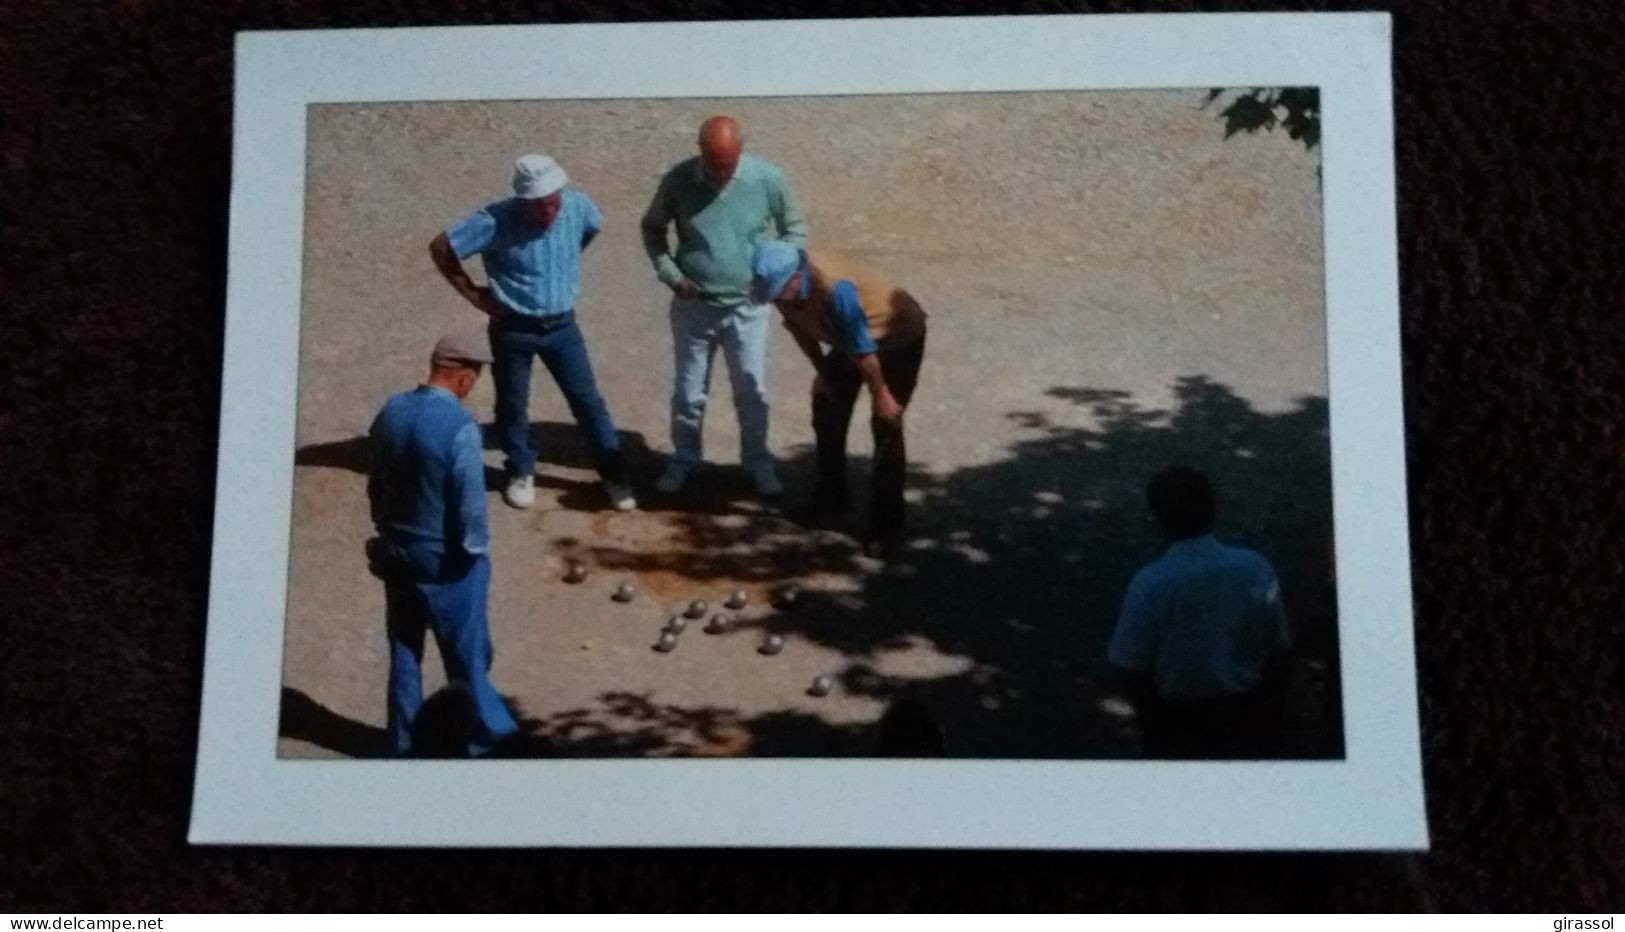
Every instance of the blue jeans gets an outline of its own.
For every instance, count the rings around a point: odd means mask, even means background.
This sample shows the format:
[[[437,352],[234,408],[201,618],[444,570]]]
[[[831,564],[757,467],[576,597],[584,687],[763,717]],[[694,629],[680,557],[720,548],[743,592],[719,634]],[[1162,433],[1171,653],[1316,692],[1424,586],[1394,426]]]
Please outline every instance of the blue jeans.
[[[713,360],[718,346],[722,348],[730,379],[740,431],[742,463],[748,466],[772,461],[767,446],[769,407],[766,379],[766,354],[772,311],[771,305],[745,305],[733,308],[718,307],[698,299],[673,298],[670,309],[676,379],[671,405],[671,430],[674,461],[689,468],[702,461],[702,431]]]
[[[456,566],[421,547],[400,548],[405,556],[385,578],[386,625],[390,651],[387,728],[391,752],[401,756],[413,751],[413,725],[422,706],[421,664],[426,631],[433,632],[449,680],[467,685],[475,711],[468,739],[468,755],[478,757],[520,729],[489,678],[492,648],[486,611],[491,571],[488,557],[459,558]]]
[[[571,313],[544,318],[511,315],[489,326],[493,359],[492,373],[496,391],[496,426],[506,458],[505,470],[510,477],[532,476],[538,456],[530,428],[528,406],[533,357],[540,357],[562,394],[591,448],[598,471],[604,480],[624,484],[628,481],[627,466],[619,438],[593,374],[583,334]]]

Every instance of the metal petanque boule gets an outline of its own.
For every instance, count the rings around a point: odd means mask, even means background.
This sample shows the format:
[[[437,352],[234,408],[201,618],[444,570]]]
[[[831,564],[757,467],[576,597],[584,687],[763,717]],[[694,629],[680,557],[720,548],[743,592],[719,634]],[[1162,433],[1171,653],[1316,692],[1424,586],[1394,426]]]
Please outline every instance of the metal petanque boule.
[[[587,571],[585,566],[580,562],[572,559],[568,564],[567,570],[564,576],[564,581],[569,584],[577,584],[585,580],[587,576]]]
[[[808,690],[809,694],[815,697],[823,697],[828,695],[832,690],[834,686],[834,680],[832,676],[826,674],[815,677]]]
[[[654,651],[665,653],[674,650],[679,641],[678,635],[674,632],[668,630],[661,633],[657,641],[653,646]]]
[[[674,615],[668,621],[662,630],[674,634],[680,634],[685,630],[688,623],[688,619],[681,615]]]
[[[759,653],[768,656],[772,656],[778,654],[783,650],[785,644],[785,640],[783,636],[775,633],[766,635],[758,649]]]
[[[800,585],[796,583],[787,583],[776,590],[773,597],[773,605],[782,610],[794,609],[801,599],[803,593]]]
[[[695,600],[689,604],[684,614],[689,620],[697,620],[703,617],[708,610],[708,606],[706,602],[702,600]]]
[[[725,608],[736,611],[743,609],[748,603],[748,594],[742,590],[734,590],[728,597],[724,603]]]
[[[624,603],[632,601],[636,594],[636,589],[630,581],[620,583],[612,595],[613,601]]]
[[[719,613],[712,617],[703,630],[708,634],[722,634],[727,633],[733,630],[734,624],[733,620],[727,615]]]

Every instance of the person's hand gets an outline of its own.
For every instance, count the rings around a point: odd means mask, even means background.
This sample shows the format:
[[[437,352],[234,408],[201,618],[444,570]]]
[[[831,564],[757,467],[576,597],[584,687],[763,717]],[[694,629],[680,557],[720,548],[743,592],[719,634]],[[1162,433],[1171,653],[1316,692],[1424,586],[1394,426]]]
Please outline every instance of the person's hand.
[[[474,307],[488,316],[494,321],[499,321],[511,313],[492,293],[489,287],[476,287],[470,300]]]
[[[873,413],[875,417],[889,424],[894,424],[900,421],[904,413],[904,407],[888,392],[882,392],[873,398]]]
[[[383,550],[383,541],[378,537],[374,536],[365,542],[364,549],[369,571],[374,577],[386,581],[388,577],[387,566],[387,559]]]
[[[812,385],[812,395],[816,398],[820,396],[831,401],[835,400],[834,393],[825,377],[821,373],[816,375]]]
[[[693,299],[699,296],[699,290],[697,285],[685,276],[673,284],[671,287],[675,295],[680,298],[687,299]]]

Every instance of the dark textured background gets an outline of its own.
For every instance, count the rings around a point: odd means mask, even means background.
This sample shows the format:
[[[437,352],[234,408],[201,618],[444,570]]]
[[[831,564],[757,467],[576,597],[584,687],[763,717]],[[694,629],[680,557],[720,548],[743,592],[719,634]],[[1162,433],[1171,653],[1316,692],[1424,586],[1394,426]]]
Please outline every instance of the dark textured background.
[[[1219,4],[860,4],[677,2],[544,3],[389,0],[185,3],[8,1],[0,14],[0,344],[6,361],[0,410],[0,657],[0,851],[13,866],[0,875],[0,909],[103,911],[667,908],[906,909],[1414,909],[1577,911],[1625,906],[1625,684],[1622,680],[1622,334],[1621,230],[1625,87],[1625,5],[1617,1],[1394,3],[1406,389],[1422,722],[1434,850],[1426,856],[1219,856],[785,852],[396,852],[194,849],[185,844],[203,641],[221,352],[233,30],[246,29],[665,19],[1213,9]]]

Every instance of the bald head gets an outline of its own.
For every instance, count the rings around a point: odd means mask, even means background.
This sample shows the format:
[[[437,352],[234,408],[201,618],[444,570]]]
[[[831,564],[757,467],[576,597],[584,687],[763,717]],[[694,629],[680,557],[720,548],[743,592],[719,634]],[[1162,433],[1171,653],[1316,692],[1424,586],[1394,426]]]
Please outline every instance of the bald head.
[[[737,169],[743,146],[743,141],[738,124],[733,118],[723,115],[710,117],[702,124],[699,135],[699,147],[707,178],[719,188],[727,184]]]

